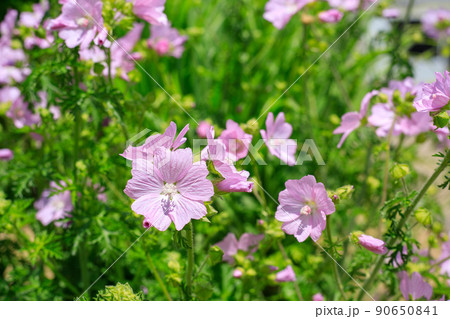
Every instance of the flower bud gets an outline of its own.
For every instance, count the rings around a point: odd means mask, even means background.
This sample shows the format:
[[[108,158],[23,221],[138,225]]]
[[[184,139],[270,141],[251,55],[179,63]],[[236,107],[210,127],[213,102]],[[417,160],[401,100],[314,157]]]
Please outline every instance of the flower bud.
[[[116,286],[106,286],[104,290],[99,291],[97,295],[94,299],[98,301],[143,301],[143,296],[141,291],[137,294],[134,293],[132,287],[127,283],[125,284],[117,283]]]
[[[427,226],[431,224],[431,212],[424,208],[420,208],[415,211],[414,215],[417,221],[421,224],[425,226]]]
[[[398,179],[404,178],[404,177],[410,173],[410,170],[408,165],[406,164],[400,164],[396,163],[391,169],[390,171],[393,178]]]
[[[362,234],[358,235],[359,232],[355,232],[352,236],[352,240],[354,240],[356,236],[357,237],[359,245],[374,253],[379,254],[386,254],[388,250],[385,246],[385,242],[381,240],[368,235]]]

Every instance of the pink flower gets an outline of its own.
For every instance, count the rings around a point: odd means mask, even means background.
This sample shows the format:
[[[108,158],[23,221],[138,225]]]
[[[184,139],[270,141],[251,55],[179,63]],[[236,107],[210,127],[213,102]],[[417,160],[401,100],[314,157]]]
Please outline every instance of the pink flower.
[[[343,17],[343,13],[340,11],[336,9],[330,9],[330,10],[319,12],[318,16],[320,20],[321,21],[327,23],[335,23],[339,22],[342,18]]]
[[[151,37],[147,42],[149,47],[155,50],[158,55],[165,56],[172,56],[178,58],[180,58],[184,50],[184,44],[188,38],[185,36],[181,36],[177,30],[169,25],[151,25]]]
[[[275,218],[283,223],[282,230],[288,234],[295,236],[299,242],[302,242],[310,236],[315,242],[319,239],[326,226],[326,215],[332,214],[336,209],[332,201],[328,196],[326,189],[322,183],[317,183],[314,176],[309,175],[297,180],[289,180],[285,183],[286,189],[279,194],[279,200],[280,204],[277,209]]]
[[[434,132],[438,138],[439,141],[442,148],[450,148],[450,140],[449,138],[450,132],[448,127],[443,127],[445,128],[434,128]]]
[[[313,295],[312,300],[315,301],[324,301],[324,298],[322,294],[321,293],[317,293]]]
[[[420,89],[414,102],[414,107],[420,112],[433,112],[440,111],[443,107],[448,105],[450,100],[450,73],[446,71],[442,74],[436,71],[436,82],[429,84],[423,84]]]
[[[15,26],[18,14],[18,10],[8,9],[3,21],[0,24],[0,30],[1,36],[0,41],[0,45],[2,44],[9,45],[12,37],[14,33]]]
[[[198,126],[196,130],[198,136],[202,138],[206,138],[207,134],[210,129],[211,125],[209,122],[205,121],[201,121]]]
[[[207,212],[204,202],[209,201],[214,194],[213,184],[206,178],[209,173],[204,162],[193,163],[192,149],[181,149],[174,151],[164,147],[160,147],[154,151],[153,163],[146,160],[137,160],[131,172],[133,177],[128,182],[124,191],[127,195],[135,200],[131,206],[133,211],[145,217],[145,223],[162,231],[166,230],[173,220],[176,229],[181,230],[192,219],[200,219],[205,216]]]
[[[328,0],[329,5],[334,8],[338,8],[344,11],[352,11],[357,10],[360,4],[360,0]]]
[[[42,194],[40,199],[35,202],[34,206],[38,211],[35,217],[45,226],[49,225],[51,222],[67,218],[72,216],[69,213],[73,210],[73,206],[71,198],[71,194],[69,190],[63,191],[63,187],[66,187],[66,183],[62,180],[59,185],[54,182],[50,182],[50,189],[45,190]],[[68,223],[55,222],[55,226],[61,227],[61,226],[65,227]]]
[[[228,233],[226,237],[221,241],[213,245],[221,248],[224,253],[222,259],[224,261],[233,264],[234,260],[233,256],[237,254],[239,250],[246,252],[250,252],[247,258],[252,258],[252,254],[257,250],[259,243],[264,237],[262,234],[256,235],[248,233],[244,233],[238,241],[236,237],[233,233]]]
[[[21,94],[19,89],[15,87],[2,87],[4,88],[0,88],[0,103],[4,103],[13,104],[15,100],[17,100]]]
[[[400,16],[400,12],[398,8],[387,8],[382,11],[382,16],[388,19],[395,19],[399,17]]]
[[[58,31],[61,38],[65,40],[66,47],[73,48],[79,45],[82,50],[86,48],[94,41],[96,45],[101,45],[105,43],[107,35],[103,25],[102,8],[103,5],[101,0],[79,0],[75,1],[64,1],[63,3],[61,15],[49,22],[47,29],[53,31]]]
[[[13,159],[14,155],[13,151],[9,149],[0,149],[0,160],[7,161]]]
[[[210,160],[213,162],[214,167],[223,179],[215,185],[218,190],[222,192],[251,192],[253,186],[253,182],[248,182],[249,172],[244,170],[238,172],[235,167],[229,153],[227,152],[226,147],[222,140],[214,138],[215,133],[212,125],[207,133],[208,145],[202,151],[201,157],[203,161]]]
[[[409,277],[406,271],[403,271],[398,274],[400,281],[400,289],[403,296],[407,301],[411,295],[412,300],[416,300],[424,296],[429,301],[432,295],[433,290],[432,286],[425,282],[422,277],[419,273],[415,272]]]
[[[252,139],[252,135],[245,133],[235,121],[228,120],[226,124],[226,130],[223,131],[219,138],[224,143],[227,152],[232,160],[236,161],[243,158],[247,156],[248,152],[248,149]]]
[[[352,132],[361,126],[362,119],[366,116],[370,101],[373,97],[379,94],[379,91],[373,90],[365,95],[361,103],[360,108],[360,112],[348,112],[342,116],[341,125],[333,131],[333,134],[343,134],[339,142],[337,147],[341,148],[346,139],[350,134]]]
[[[123,37],[119,39],[111,45],[111,76],[114,77],[119,74],[124,80],[129,81],[128,73],[135,69],[135,60],[138,60],[142,57],[137,53],[130,53],[133,49],[138,41],[140,40],[144,24],[140,23],[141,24],[135,23],[131,31],[129,32]],[[108,77],[108,67],[105,61],[104,75]]]
[[[271,154],[277,157],[292,167],[296,162],[295,153],[297,149],[297,145],[296,141],[288,138],[292,135],[292,125],[285,122],[285,117],[283,112],[279,113],[274,122],[274,117],[271,111],[266,118],[266,130],[268,131],[262,130],[260,131],[261,135]]]
[[[236,278],[241,278],[243,274],[243,272],[239,269],[235,269],[233,272],[233,277]]]
[[[315,0],[269,0],[265,6],[265,12],[263,16],[266,20],[270,22],[278,29],[283,29],[285,25],[289,22],[291,18],[307,4]]]
[[[153,25],[167,25],[168,21],[167,17],[164,13],[164,8],[166,0],[134,0],[133,9],[134,14],[140,18],[148,22]]]
[[[60,118],[61,116],[61,111],[59,107],[57,106],[52,105],[48,107],[48,97],[47,92],[43,91],[39,91],[38,94],[38,95],[40,98],[40,103],[39,101],[36,105],[36,109],[42,108],[43,109],[47,109],[47,106],[50,112],[53,116],[53,119],[56,120]]]
[[[23,26],[36,29],[39,28],[41,22],[46,12],[49,8],[49,4],[47,0],[45,0],[40,3],[37,3],[33,4],[33,11],[31,12],[22,12],[20,15],[19,24]]]
[[[430,37],[436,39],[450,37],[450,10],[442,9],[438,9],[436,10],[430,10],[423,15],[421,19],[422,27],[425,34]]]
[[[381,240],[368,235],[363,234],[359,236],[358,235],[359,243],[360,245],[370,251],[376,254],[386,254],[388,250],[385,246],[385,242]]]
[[[13,103],[11,107],[7,112],[6,115],[13,120],[14,124],[17,128],[22,128],[25,126],[29,126],[40,123],[41,120],[39,114],[33,114],[28,108],[28,104],[24,102],[23,98],[20,95]]]
[[[159,147],[163,147],[169,149],[175,150],[183,144],[184,144],[186,140],[185,135],[189,129],[189,125],[186,125],[177,136],[177,127],[174,122],[170,122],[170,124],[163,134],[156,134],[151,136],[147,138],[144,144],[136,147],[130,146],[120,155],[125,158],[129,160],[135,161],[139,159],[143,159],[152,162],[154,153]]]
[[[287,267],[276,274],[276,281],[279,282],[295,282],[296,278],[296,277],[295,273],[293,269],[289,264]]]

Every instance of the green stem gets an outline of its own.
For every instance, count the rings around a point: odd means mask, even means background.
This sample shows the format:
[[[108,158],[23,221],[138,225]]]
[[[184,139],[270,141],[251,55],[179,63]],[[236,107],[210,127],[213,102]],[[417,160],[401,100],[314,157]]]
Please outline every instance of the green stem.
[[[345,300],[346,298],[341,279],[339,275],[339,270],[338,272],[337,264],[335,260],[331,260],[333,261],[333,268],[334,276],[338,286],[338,289],[341,295],[344,299]],[[328,220],[327,222],[326,229],[329,242],[331,247],[333,247],[333,242],[331,232],[330,222]]]
[[[187,244],[188,246],[187,251],[188,263],[186,273],[186,288],[188,300],[192,300],[192,280],[194,265],[194,243],[193,226],[192,221],[190,221],[186,230]]]
[[[398,225],[398,229],[402,229],[405,224],[419,202],[425,194],[429,188],[435,181],[448,165],[450,161],[450,151],[447,151],[446,155],[439,166],[432,175],[427,181],[424,185],[420,191],[416,196],[410,206],[406,210],[403,216]],[[378,273],[385,259],[385,255],[379,255],[378,260],[375,266],[370,275],[365,282],[363,286],[364,290],[361,290],[358,296],[358,300],[361,300],[364,295],[365,291],[369,289]],[[390,247],[394,244],[395,238],[392,237],[385,246]]]
[[[209,254],[208,253],[198,268],[193,277],[193,279],[194,281],[197,277],[199,275],[206,264],[209,258]]]
[[[78,289],[63,275],[59,272],[56,268],[49,260],[43,259],[44,263],[48,266],[58,279],[64,282],[68,289],[72,291],[75,295],[79,295],[80,293]]]
[[[292,262],[288,256],[283,246],[280,239],[277,243],[281,253],[284,259],[287,263],[292,264]],[[299,300],[303,302],[303,298],[300,290],[298,284],[297,275],[295,275],[295,279],[294,284],[295,291]]]
[[[172,299],[170,295],[166,286],[160,276],[158,272],[151,256],[147,251],[146,256],[147,260],[150,267],[150,269],[155,278],[158,282],[165,296],[168,301],[172,301]]]

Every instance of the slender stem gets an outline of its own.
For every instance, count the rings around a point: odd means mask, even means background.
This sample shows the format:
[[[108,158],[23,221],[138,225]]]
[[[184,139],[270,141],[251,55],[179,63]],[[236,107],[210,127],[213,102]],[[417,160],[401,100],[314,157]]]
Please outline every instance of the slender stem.
[[[107,58],[108,75],[108,80],[110,85],[112,86],[112,82],[111,65],[111,50],[110,48],[106,48]]]
[[[188,246],[187,251],[188,263],[186,273],[186,286],[187,296],[190,301],[192,298],[192,280],[194,265],[194,243],[193,226],[192,221],[186,226],[188,226],[186,230],[187,232],[186,236],[187,238],[187,244]]]
[[[333,268],[334,276],[338,286],[339,292],[340,290],[341,295],[345,300],[346,298],[345,293],[339,273],[336,262],[333,259]],[[329,242],[331,246],[333,246],[333,242],[331,232],[330,222],[327,222],[326,229]]]
[[[441,260],[429,266],[428,271],[429,271],[435,267],[438,266],[447,261],[450,260],[450,256],[449,256],[445,258],[444,258]]]
[[[151,271],[155,278],[158,282],[167,300],[171,301],[173,300],[170,295],[166,286],[160,276],[158,272],[151,256],[147,251],[146,253],[146,257]]]
[[[405,213],[400,221],[398,225],[398,229],[402,229],[405,224],[417,205],[429,188],[435,181],[448,165],[450,161],[450,151],[447,151],[446,155],[439,166],[432,175],[427,181],[424,185],[420,191],[416,196],[410,206],[406,209]],[[384,261],[385,257],[384,255],[379,255],[378,260],[375,266],[370,275],[365,282],[363,286],[364,290],[361,290],[358,296],[358,300],[361,300],[364,295],[365,291],[369,289],[378,273]],[[391,247],[395,240],[396,239],[392,237],[387,243],[386,247]]]
[[[401,178],[401,181],[403,189],[404,195],[407,196],[409,192],[404,178]]]
[[[388,179],[389,172],[390,154],[390,145],[397,116],[395,116],[392,122],[387,139],[386,152],[385,167],[384,171],[383,190],[382,195],[381,204],[382,206],[385,202],[387,197]]]
[[[286,252],[283,245],[282,244],[280,239],[277,243],[281,253],[285,261],[289,263],[292,263]],[[295,280],[294,285],[295,291],[299,300],[303,302],[303,298],[300,290],[298,284],[297,275],[295,275]]]

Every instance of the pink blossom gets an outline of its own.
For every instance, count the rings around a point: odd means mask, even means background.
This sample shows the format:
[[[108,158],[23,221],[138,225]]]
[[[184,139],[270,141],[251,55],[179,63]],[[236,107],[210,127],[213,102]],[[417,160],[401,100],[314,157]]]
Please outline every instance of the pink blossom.
[[[422,27],[425,34],[430,37],[436,39],[450,37],[450,10],[442,9],[438,9],[436,10],[430,10],[423,15],[421,19]]]
[[[434,128],[434,130],[433,130],[436,135],[437,136],[440,143],[441,147],[446,148],[450,148],[450,140],[449,138],[450,132],[448,127],[443,127],[445,128]]]
[[[135,15],[153,25],[167,25],[168,21],[167,17],[164,13],[164,8],[166,0],[127,0],[134,2],[133,7],[133,11]]]
[[[315,301],[324,301],[324,297],[321,293],[317,293],[313,295],[312,300]]]
[[[17,128],[22,128],[25,126],[29,126],[40,123],[40,118],[39,114],[35,114],[31,112],[28,108],[28,103],[25,103],[22,97],[20,95],[13,103],[9,110],[7,111],[6,115],[13,120],[14,124]]]
[[[169,25],[151,25],[151,37],[147,42],[149,47],[155,50],[158,55],[165,56],[172,56],[178,58],[180,58],[184,50],[184,44],[187,40],[187,36],[181,36],[177,29],[173,28]]]
[[[450,74],[447,70],[442,74],[436,71],[436,82],[429,84],[423,84],[419,90],[416,98],[414,101],[414,107],[420,112],[433,112],[440,111],[444,107],[448,105],[450,100]]]
[[[398,274],[400,281],[400,289],[403,296],[407,301],[411,295],[412,300],[416,300],[424,296],[429,301],[432,295],[433,290],[432,286],[425,282],[422,277],[419,273],[415,272],[409,277],[406,271],[403,271]]]
[[[202,138],[206,138],[207,134],[210,129],[211,125],[209,122],[205,121],[201,121],[198,126],[196,130],[198,136]]]
[[[234,165],[229,153],[227,152],[226,147],[222,140],[214,138],[215,133],[212,125],[207,133],[208,145],[202,150],[201,157],[203,161],[211,160],[215,168],[223,179],[215,185],[218,190],[222,192],[251,192],[253,186],[253,182],[248,182],[249,172],[244,170],[238,172]]]
[[[297,144],[295,140],[289,139],[292,134],[292,125],[285,122],[285,117],[283,112],[279,113],[274,122],[274,117],[271,111],[266,118],[266,130],[260,130],[261,135],[271,154],[277,157],[287,164],[291,166],[295,165],[296,161],[295,157],[295,153],[297,149]]]
[[[93,41],[98,45],[102,45],[106,42],[107,34],[103,25],[102,8],[103,4],[101,0],[79,0],[75,1],[64,1],[63,3],[61,15],[49,22],[47,29],[53,31],[58,31],[61,38],[65,40],[67,47],[72,48],[80,46],[80,49],[86,49]]]
[[[8,9],[3,21],[0,24],[0,30],[1,36],[0,41],[0,45],[4,44],[5,45],[9,45],[12,37],[14,33],[15,26],[18,14],[18,10]]]
[[[41,22],[46,12],[49,8],[49,4],[47,0],[45,0],[40,3],[37,3],[33,4],[33,11],[31,12],[23,12],[20,14],[19,25],[27,27],[36,29],[39,28]]]
[[[265,6],[265,12],[263,16],[266,20],[270,22],[278,29],[283,29],[285,25],[289,22],[292,17],[306,5],[315,0],[269,0]]]
[[[124,80],[129,81],[128,73],[135,69],[135,60],[138,60],[142,57],[137,53],[131,53],[137,42],[140,40],[144,24],[134,23],[132,30],[123,37],[119,39],[111,45],[111,72],[112,78],[119,74]],[[108,68],[105,62],[104,76],[108,76]]]
[[[319,12],[318,16],[320,21],[327,23],[336,23],[342,20],[343,14],[342,12],[336,9],[330,9],[330,10]]]
[[[248,258],[252,259],[252,254],[257,250],[259,243],[264,237],[262,234],[256,235],[248,233],[244,233],[238,241],[236,237],[233,233],[228,233],[226,237],[221,241],[213,245],[221,248],[224,253],[222,259],[226,262],[233,264],[234,262],[234,258],[233,256],[237,254],[239,250],[246,252],[249,252]]]
[[[239,269],[235,269],[233,272],[233,277],[236,278],[241,278],[243,274],[243,272]]]
[[[319,239],[326,226],[326,215],[332,214],[336,209],[332,201],[328,196],[325,186],[321,183],[317,183],[314,176],[309,175],[297,180],[289,180],[285,183],[286,189],[279,194],[279,200],[280,204],[276,210],[275,218],[283,223],[282,230],[288,234],[295,236],[299,242],[303,242],[310,236],[315,242]]]
[[[72,216],[69,213],[73,210],[73,206],[71,198],[71,193],[69,190],[61,191],[67,186],[65,182],[61,181],[59,186],[57,183],[53,182],[50,183],[50,189],[45,190],[42,194],[40,199],[35,202],[34,206],[38,211],[35,217],[45,226],[49,225],[51,222],[67,218]],[[55,226],[67,226],[67,223],[55,222]]]
[[[397,8],[387,8],[382,11],[382,16],[388,19],[395,19],[399,17],[400,15],[400,10]]]
[[[236,161],[243,158],[247,156],[249,146],[252,140],[252,135],[245,133],[235,121],[229,120],[226,123],[226,130],[223,131],[219,138],[224,143],[227,152],[232,160]]]
[[[14,155],[13,151],[9,149],[0,149],[0,160],[7,161],[13,159]]]
[[[177,126],[174,122],[170,122],[170,124],[163,134],[156,134],[148,137],[143,145],[135,147],[134,146],[130,146],[120,155],[125,158],[129,160],[135,161],[139,159],[143,159],[152,162],[155,151],[160,147],[166,147],[164,148],[175,150],[183,144],[184,144],[186,140],[185,135],[189,129],[189,125],[186,125],[177,136]]]
[[[153,162],[146,160],[137,160],[131,172],[133,177],[128,182],[124,191],[127,195],[135,200],[131,206],[132,210],[138,214],[143,215],[148,226],[152,226],[161,231],[166,230],[173,221],[176,230],[180,230],[192,219],[200,219],[205,216],[207,212],[204,202],[209,201],[214,194],[213,184],[206,178],[209,173],[203,161],[193,163],[192,149],[181,149],[174,151],[164,147],[160,147],[154,151]]]
[[[296,276],[292,266],[288,265],[287,267],[276,274],[276,281],[279,282],[295,282],[296,280]]]
[[[13,102],[19,98],[20,94],[21,94],[19,89],[16,87],[2,87],[4,88],[0,88],[0,103],[5,103],[12,104]]]
[[[379,91],[373,90],[365,95],[361,103],[360,108],[360,112],[349,112],[343,115],[341,121],[341,125],[333,131],[333,134],[343,134],[339,142],[337,147],[341,148],[346,139],[350,134],[352,132],[361,126],[362,119],[366,116],[367,112],[371,99],[375,96],[379,94]]]
[[[357,10],[360,4],[360,0],[328,0],[329,5],[334,8],[338,8],[344,11],[352,11]]]
[[[48,97],[47,92],[43,91],[39,91],[38,94],[39,98],[40,96],[40,100],[36,105],[36,109],[47,109],[47,106],[52,115],[54,120],[58,120],[61,116],[61,112],[60,107],[52,105],[50,106],[48,106]]]
[[[26,67],[18,67],[19,62],[22,65],[26,63],[26,57],[24,51],[20,49],[15,49],[11,48],[10,44],[9,39],[3,39],[0,43],[0,84],[10,84],[15,81],[16,82],[20,82],[24,81],[27,76],[31,73],[30,69]]]
[[[368,235],[363,234],[359,236],[358,235],[359,243],[360,245],[370,251],[376,254],[386,254],[388,250],[385,246],[385,242],[381,240]]]

